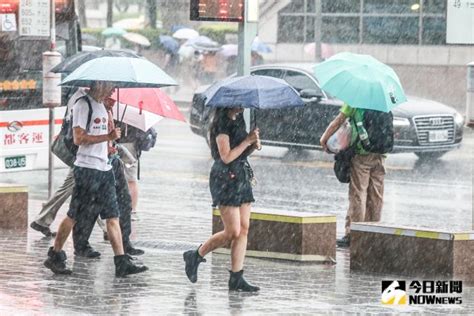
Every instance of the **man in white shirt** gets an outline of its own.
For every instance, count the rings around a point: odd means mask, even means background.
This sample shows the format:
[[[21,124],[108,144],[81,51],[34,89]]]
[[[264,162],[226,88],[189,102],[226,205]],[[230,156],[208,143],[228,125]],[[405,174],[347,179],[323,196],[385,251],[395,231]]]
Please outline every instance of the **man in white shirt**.
[[[76,157],[74,172],[75,187],[74,187],[70,206],[67,216],[60,224],[54,244],[48,251],[48,258],[43,264],[57,274],[69,274],[73,272],[66,267],[66,255],[62,248],[76,222],[81,222],[88,218],[95,218],[99,215],[106,220],[108,235],[115,255],[114,259],[116,270],[116,276],[123,277],[127,275],[146,271],[147,267],[134,264],[129,256],[124,253],[119,218],[120,213],[115,188],[115,180],[111,165],[108,162],[108,142],[119,139],[121,135],[120,128],[115,128],[109,133],[108,124],[109,117],[103,102],[106,98],[110,97],[114,90],[113,84],[106,82],[96,82],[91,88],[88,94],[76,102],[73,109],[73,129],[74,143],[79,146]],[[92,115],[89,127],[87,124],[89,111],[88,100],[92,108]]]

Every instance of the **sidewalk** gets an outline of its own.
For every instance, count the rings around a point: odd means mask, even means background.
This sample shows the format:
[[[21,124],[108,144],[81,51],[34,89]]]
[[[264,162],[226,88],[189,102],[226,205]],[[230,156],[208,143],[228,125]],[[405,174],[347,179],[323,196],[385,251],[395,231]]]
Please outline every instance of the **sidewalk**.
[[[246,258],[246,277],[263,289],[259,295],[249,295],[227,292],[229,257],[224,255],[209,255],[206,263],[201,264],[198,283],[192,285],[185,276],[182,258],[182,251],[198,246],[211,232],[211,211],[203,207],[209,203],[198,200],[188,200],[184,197],[179,208],[173,207],[173,203],[158,204],[154,201],[144,199],[139,215],[141,220],[133,223],[136,233],[133,237],[136,245],[147,251],[141,259],[151,270],[143,274],[121,279],[114,277],[113,260],[110,246],[103,241],[99,230],[95,228],[90,243],[103,254],[101,259],[91,260],[73,257],[71,239],[66,243],[66,251],[74,273],[70,276],[56,276],[41,265],[52,242],[30,228],[27,232],[0,231],[0,315],[27,314],[141,314],[145,315],[178,314],[206,315],[279,314],[363,313],[368,314],[410,312],[461,313],[471,314],[474,310],[474,289],[464,286],[462,305],[455,306],[383,307],[380,302],[381,279],[397,279],[389,276],[375,276],[349,273],[349,260],[348,251],[338,250],[336,265],[306,264]],[[29,218],[33,219],[41,205],[41,201],[30,199]],[[66,212],[64,208],[59,214],[62,218]],[[183,201],[190,206],[182,208]],[[60,222],[57,218],[54,228]],[[195,211],[201,207],[201,213]]]

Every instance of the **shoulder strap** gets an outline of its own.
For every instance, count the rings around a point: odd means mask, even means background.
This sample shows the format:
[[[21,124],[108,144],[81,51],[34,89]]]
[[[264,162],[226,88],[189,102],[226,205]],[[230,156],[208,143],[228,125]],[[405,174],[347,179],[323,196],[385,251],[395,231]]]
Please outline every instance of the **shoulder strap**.
[[[76,99],[75,103],[77,103],[80,99],[84,99],[88,105],[89,110],[88,115],[86,127],[86,131],[88,131],[90,126],[91,121],[93,112],[91,103],[89,97],[86,95],[84,95]]]

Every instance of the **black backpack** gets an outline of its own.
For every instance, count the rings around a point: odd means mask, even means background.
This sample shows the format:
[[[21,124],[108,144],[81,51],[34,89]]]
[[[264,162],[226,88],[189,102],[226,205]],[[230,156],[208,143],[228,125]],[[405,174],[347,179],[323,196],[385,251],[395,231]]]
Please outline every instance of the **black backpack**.
[[[60,132],[57,137],[54,141],[51,149],[54,154],[62,161],[67,165],[71,167],[75,164],[74,163],[78,149],[78,146],[74,144],[73,131],[72,124],[73,126],[73,121],[72,114],[69,119],[67,119],[68,109],[66,109],[66,113],[62,124]],[[87,102],[89,109],[86,127],[87,132],[89,129],[93,112],[91,103],[87,96],[82,96],[75,100],[75,104],[82,98]]]
[[[373,153],[384,154],[392,151],[394,143],[393,120],[393,116],[392,112],[385,112],[373,110],[364,110],[364,113],[362,121],[364,127],[367,132],[369,141],[369,145],[364,144],[361,140],[362,147],[368,152]],[[355,117],[356,122],[361,118]]]
[[[157,133],[155,129],[153,128],[149,128],[146,132],[140,131],[137,134],[137,138],[136,145],[139,152],[144,151],[148,151],[155,146],[157,138]]]

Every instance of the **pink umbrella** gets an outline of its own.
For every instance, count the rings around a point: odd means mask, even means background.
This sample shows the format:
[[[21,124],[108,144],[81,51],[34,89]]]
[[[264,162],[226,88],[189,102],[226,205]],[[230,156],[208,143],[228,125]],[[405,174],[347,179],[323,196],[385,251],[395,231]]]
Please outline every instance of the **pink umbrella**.
[[[329,44],[325,43],[321,43],[321,54],[323,59],[326,59],[332,56],[334,53],[333,49]],[[304,46],[304,50],[306,54],[310,55],[314,55],[315,53],[315,43],[309,43]]]
[[[138,115],[147,115],[147,112],[163,117],[169,118],[185,122],[186,121],[183,115],[179,110],[176,104],[171,99],[171,98],[162,91],[157,88],[121,88],[119,94],[120,102],[138,109]],[[118,99],[117,91],[110,97],[115,100]],[[126,116],[126,112],[124,110],[122,117]]]

